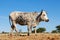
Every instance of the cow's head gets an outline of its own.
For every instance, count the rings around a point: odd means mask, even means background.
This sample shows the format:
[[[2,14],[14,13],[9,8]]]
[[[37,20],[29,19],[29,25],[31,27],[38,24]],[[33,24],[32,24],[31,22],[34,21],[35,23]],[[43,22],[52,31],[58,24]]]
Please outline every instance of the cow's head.
[[[47,15],[46,11],[42,10],[41,13],[40,12],[37,18],[37,19],[39,22],[42,21],[48,22],[49,20],[47,16]]]
[[[49,20],[47,16],[47,15],[46,11],[42,10],[40,15],[40,19],[43,21],[48,22]]]

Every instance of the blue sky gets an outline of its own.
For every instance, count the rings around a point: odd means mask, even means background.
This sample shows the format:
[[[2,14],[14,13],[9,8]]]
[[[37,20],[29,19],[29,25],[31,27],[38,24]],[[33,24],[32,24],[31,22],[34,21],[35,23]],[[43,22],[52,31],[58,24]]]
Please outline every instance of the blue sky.
[[[0,32],[5,31],[6,32],[10,32],[10,29],[9,18],[8,19],[10,12],[15,11],[29,12],[34,12],[35,11],[40,12],[43,8],[43,10],[47,11],[48,14],[47,14],[50,21],[48,23],[46,22],[40,22],[40,24],[35,28],[44,27],[45,27],[47,32],[52,32],[50,31],[57,29],[55,27],[60,24],[60,16],[59,18],[60,14],[60,0],[0,0]],[[17,29],[19,30],[20,29],[25,32],[26,30],[27,32],[27,26],[23,26],[17,25]]]

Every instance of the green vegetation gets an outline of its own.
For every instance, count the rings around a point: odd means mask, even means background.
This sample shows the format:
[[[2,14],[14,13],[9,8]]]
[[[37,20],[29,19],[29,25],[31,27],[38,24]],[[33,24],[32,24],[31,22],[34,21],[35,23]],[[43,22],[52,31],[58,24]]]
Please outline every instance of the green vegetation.
[[[46,28],[39,28],[35,31],[37,31],[37,33],[41,33],[46,31]],[[31,32],[34,33],[34,30]]]
[[[56,30],[52,30],[51,34],[52,33],[60,33],[60,25],[58,25],[57,27],[56,25]]]
[[[51,34],[52,33],[57,33],[57,30],[52,30]]]
[[[60,33],[60,25],[58,25],[57,27],[56,25],[57,32]]]

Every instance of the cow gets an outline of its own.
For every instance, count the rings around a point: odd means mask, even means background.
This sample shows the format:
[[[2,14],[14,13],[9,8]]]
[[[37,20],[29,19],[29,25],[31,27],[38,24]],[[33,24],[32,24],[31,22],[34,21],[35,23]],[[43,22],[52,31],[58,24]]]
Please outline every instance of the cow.
[[[32,30],[32,26],[35,30],[35,35],[36,33],[36,26],[42,21],[48,22],[49,20],[47,16],[47,12],[45,10],[41,10],[41,12],[25,12],[17,11],[11,12],[9,16],[9,20],[11,27],[11,33],[12,33],[14,29],[17,33],[18,32],[16,28],[16,24],[23,25],[21,26],[27,25],[28,35],[29,36]]]

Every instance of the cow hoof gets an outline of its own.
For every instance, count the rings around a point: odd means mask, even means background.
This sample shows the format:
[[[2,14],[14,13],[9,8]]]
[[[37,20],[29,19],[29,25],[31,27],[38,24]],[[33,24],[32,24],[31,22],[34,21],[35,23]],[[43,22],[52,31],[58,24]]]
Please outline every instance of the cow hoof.
[[[9,33],[10,37],[14,36],[11,34],[10,34]]]
[[[37,34],[34,35],[37,36]]]
[[[28,35],[29,36],[30,36],[29,32]]]

